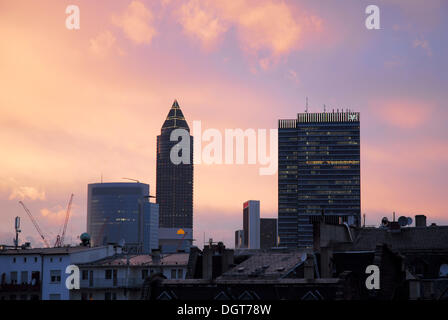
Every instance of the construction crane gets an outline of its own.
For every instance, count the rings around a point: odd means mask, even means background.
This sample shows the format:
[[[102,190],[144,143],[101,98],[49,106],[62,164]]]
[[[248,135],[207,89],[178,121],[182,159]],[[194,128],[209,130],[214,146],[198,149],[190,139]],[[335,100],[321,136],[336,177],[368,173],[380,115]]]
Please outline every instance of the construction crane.
[[[54,247],[62,247],[64,244],[65,235],[69,218],[74,194],[71,194],[67,209],[65,219],[64,224],[62,228],[62,233],[61,235],[57,235],[57,238]]]
[[[22,201],[19,201],[19,204],[22,205],[22,206],[28,215],[34,226],[38,232],[40,236],[44,242],[47,248],[51,247],[50,246],[44,235],[37,222],[29,210]]]

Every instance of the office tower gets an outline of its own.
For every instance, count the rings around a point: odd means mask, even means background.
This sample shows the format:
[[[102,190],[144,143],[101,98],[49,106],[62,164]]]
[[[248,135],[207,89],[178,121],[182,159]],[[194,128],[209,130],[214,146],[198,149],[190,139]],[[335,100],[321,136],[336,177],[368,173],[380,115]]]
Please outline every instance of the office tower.
[[[295,247],[308,247],[313,245],[313,233],[312,222],[319,218],[332,223],[346,223],[360,225],[360,113],[351,111],[341,112],[337,111],[330,113],[299,113],[297,119],[279,120],[278,137],[278,229],[280,240],[280,246]]]
[[[263,249],[267,249],[278,246],[277,245],[277,219],[271,218],[261,218],[260,221],[260,248]]]
[[[175,100],[161,129],[161,133],[157,138],[157,183],[156,198],[159,205],[159,242],[165,252],[188,249],[189,245],[191,245],[193,228],[193,137],[189,135],[190,130],[177,101]],[[176,164],[171,161],[170,155],[172,148],[181,141],[171,141],[170,136],[174,129],[182,129],[186,131],[190,139],[190,148],[188,158],[190,163],[184,163]],[[180,151],[178,156],[182,156],[182,151]]]
[[[236,230],[235,233],[235,249],[243,248],[244,244],[244,230]]]
[[[149,185],[141,183],[97,183],[88,185],[87,226],[87,231],[91,237],[93,245],[97,246],[111,243],[116,244],[124,244],[125,248],[130,252],[143,253],[149,253],[151,249],[158,248],[158,205],[154,203],[149,203]]]
[[[244,247],[250,249],[260,249],[260,201],[256,200],[250,200],[243,203],[243,229]]]

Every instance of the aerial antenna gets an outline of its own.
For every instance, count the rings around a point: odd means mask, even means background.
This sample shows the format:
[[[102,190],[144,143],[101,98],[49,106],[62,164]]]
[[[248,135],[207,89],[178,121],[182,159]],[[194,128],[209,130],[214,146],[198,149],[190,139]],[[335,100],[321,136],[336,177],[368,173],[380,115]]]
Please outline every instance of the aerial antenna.
[[[128,178],[121,178],[123,179],[133,181],[137,183],[140,183],[140,181],[136,179]]]
[[[305,113],[308,113],[308,97],[306,97],[306,104]]]
[[[324,114],[326,111],[326,105],[324,103]]]

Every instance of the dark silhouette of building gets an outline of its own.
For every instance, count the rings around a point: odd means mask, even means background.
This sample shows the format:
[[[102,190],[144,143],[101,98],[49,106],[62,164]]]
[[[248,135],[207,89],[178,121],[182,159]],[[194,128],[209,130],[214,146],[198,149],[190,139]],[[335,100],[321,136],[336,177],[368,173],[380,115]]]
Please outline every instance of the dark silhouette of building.
[[[277,219],[271,218],[261,218],[260,221],[260,249],[267,249],[278,246],[277,245]]]
[[[328,113],[299,113],[297,119],[279,120],[278,139],[278,229],[280,240],[280,246],[295,247],[309,247],[313,245],[313,231],[312,222],[324,214],[327,220],[331,220],[359,225],[360,221],[360,126],[359,113],[350,111],[338,112]]]
[[[193,137],[189,135],[190,130],[177,101],[175,100],[161,129],[161,133],[157,138],[157,167],[156,196],[159,207],[159,224],[160,228],[169,228],[173,229],[183,228],[192,229],[193,223]],[[173,147],[181,141],[170,141],[171,132],[176,129],[181,129],[186,130],[190,139],[189,163],[184,163],[176,164],[171,161],[170,154]],[[180,150],[178,155],[181,156],[184,150]]]

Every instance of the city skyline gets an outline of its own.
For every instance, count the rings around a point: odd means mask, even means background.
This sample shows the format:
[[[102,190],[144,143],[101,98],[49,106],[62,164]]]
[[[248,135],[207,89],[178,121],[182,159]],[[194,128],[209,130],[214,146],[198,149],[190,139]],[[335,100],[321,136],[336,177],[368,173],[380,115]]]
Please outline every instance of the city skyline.
[[[17,201],[23,200],[37,218],[44,231],[55,238],[63,222],[67,199],[72,192],[75,196],[65,242],[78,242],[76,237],[85,231],[87,211],[87,184],[97,182],[120,182],[124,176],[156,186],[156,138],[171,101],[178,99],[189,121],[201,120],[205,129],[248,128],[277,128],[277,120],[290,117],[305,110],[305,98],[309,96],[310,112],[321,112],[325,103],[328,110],[351,108],[361,112],[363,119],[361,134],[362,214],[367,214],[367,225],[379,225],[382,216],[427,214],[429,222],[448,224],[444,193],[447,189],[448,135],[445,122],[448,78],[446,38],[447,22],[443,15],[448,5],[440,1],[422,4],[416,1],[377,1],[382,13],[381,30],[366,30],[364,25],[366,1],[348,1],[338,5],[328,2],[298,1],[240,1],[234,7],[190,0],[183,3],[172,1],[136,1],[102,4],[78,1],[81,14],[81,30],[69,31],[64,26],[66,2],[44,1],[37,3],[17,1],[0,4],[0,88],[0,142],[2,146],[0,161],[0,243],[12,243],[15,216],[22,216],[21,242],[30,239],[38,243],[39,237]],[[233,248],[234,232],[241,223],[241,203],[247,199],[261,199],[263,217],[277,218],[277,175],[260,176],[256,165],[207,165],[195,165],[194,226],[196,244],[202,245],[203,233]],[[247,8],[252,6],[257,14],[251,17]],[[271,23],[272,15],[282,22]],[[281,31],[285,29],[291,30],[287,36]]]

